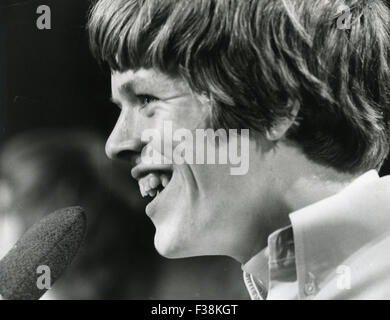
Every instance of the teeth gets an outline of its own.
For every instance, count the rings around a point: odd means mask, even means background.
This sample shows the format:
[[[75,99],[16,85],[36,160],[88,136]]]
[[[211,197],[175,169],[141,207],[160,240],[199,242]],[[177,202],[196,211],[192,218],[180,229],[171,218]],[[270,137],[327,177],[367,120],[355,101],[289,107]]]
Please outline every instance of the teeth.
[[[149,184],[152,189],[154,189],[158,187],[161,181],[160,178],[152,174],[152,175],[149,179]]]
[[[139,183],[140,192],[142,197],[145,197],[149,195],[150,197],[154,197],[159,194],[158,188],[160,185],[164,188],[166,187],[170,180],[168,174],[151,173],[146,176],[140,179],[138,183]]]
[[[139,183],[138,181],[140,192],[142,197],[145,197],[147,195],[143,184],[141,180],[139,180]]]
[[[169,178],[166,174],[162,174],[161,177],[160,176],[162,186],[165,188],[169,182]]]

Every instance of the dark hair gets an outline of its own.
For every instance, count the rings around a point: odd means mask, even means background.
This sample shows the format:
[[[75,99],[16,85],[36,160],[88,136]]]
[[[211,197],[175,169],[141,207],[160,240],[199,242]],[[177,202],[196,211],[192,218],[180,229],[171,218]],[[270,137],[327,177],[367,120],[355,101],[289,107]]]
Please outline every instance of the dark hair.
[[[183,0],[99,0],[91,11],[89,23],[90,43],[92,51],[99,61],[107,62],[112,69],[118,71],[152,67],[164,72],[185,78],[195,92],[208,95],[213,104],[212,119],[215,127],[226,128],[247,128],[261,134],[267,131],[279,120],[291,116],[292,105],[299,104],[300,109],[294,125],[287,134],[288,139],[297,143],[311,160],[351,173],[380,167],[389,151],[390,137],[390,38],[389,34],[390,10],[384,0]],[[341,5],[349,5],[352,24],[349,29],[338,28],[342,17]]]

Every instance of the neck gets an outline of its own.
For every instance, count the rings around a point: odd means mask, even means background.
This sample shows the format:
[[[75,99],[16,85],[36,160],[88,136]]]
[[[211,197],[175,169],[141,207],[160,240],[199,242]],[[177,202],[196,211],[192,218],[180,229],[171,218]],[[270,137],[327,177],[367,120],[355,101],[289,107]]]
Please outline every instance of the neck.
[[[263,158],[261,173],[260,194],[266,195],[261,200],[259,217],[257,227],[261,234],[258,239],[253,239],[253,246],[246,256],[240,259],[242,263],[247,261],[254,255],[267,246],[267,240],[269,235],[273,232],[286,226],[290,225],[289,214],[300,209],[338,193],[354,180],[358,176],[339,172],[334,169],[317,164],[311,161],[298,149],[282,143],[275,152],[269,152]]]
[[[317,164],[309,160],[301,153],[297,150],[292,148],[286,147],[286,152],[279,156],[279,159],[272,164],[282,169],[276,177],[277,183],[275,190],[280,196],[280,200],[290,213],[338,193],[353,181],[358,176],[340,172],[332,168]]]

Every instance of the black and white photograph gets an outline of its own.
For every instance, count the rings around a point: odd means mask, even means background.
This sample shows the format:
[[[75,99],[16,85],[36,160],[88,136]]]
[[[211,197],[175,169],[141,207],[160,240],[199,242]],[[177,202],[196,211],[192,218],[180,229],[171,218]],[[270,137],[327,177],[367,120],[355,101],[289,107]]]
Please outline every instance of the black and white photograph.
[[[125,300],[148,301],[145,313],[157,319],[201,318],[223,316],[230,320],[251,304],[260,308],[268,300],[390,300],[390,0],[0,0],[0,300],[65,300]]]

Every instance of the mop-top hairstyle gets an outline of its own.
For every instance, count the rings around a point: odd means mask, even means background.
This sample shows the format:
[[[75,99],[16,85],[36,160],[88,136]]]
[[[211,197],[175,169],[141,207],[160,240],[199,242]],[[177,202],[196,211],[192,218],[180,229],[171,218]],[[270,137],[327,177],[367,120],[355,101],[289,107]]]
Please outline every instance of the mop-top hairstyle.
[[[390,37],[389,33],[390,19],[389,4],[384,0],[156,0],[99,0],[92,8],[88,25],[92,52],[99,61],[108,63],[112,70],[122,72],[129,69],[154,68],[171,75],[184,78],[195,93],[206,94],[212,103],[212,120],[215,128],[249,128],[252,132],[263,134],[279,121],[291,116],[292,106],[299,105],[299,113],[287,135],[287,139],[299,146],[309,159],[338,170],[353,173],[380,167],[389,152],[390,134]],[[350,8],[349,16],[341,9],[346,5]]]

